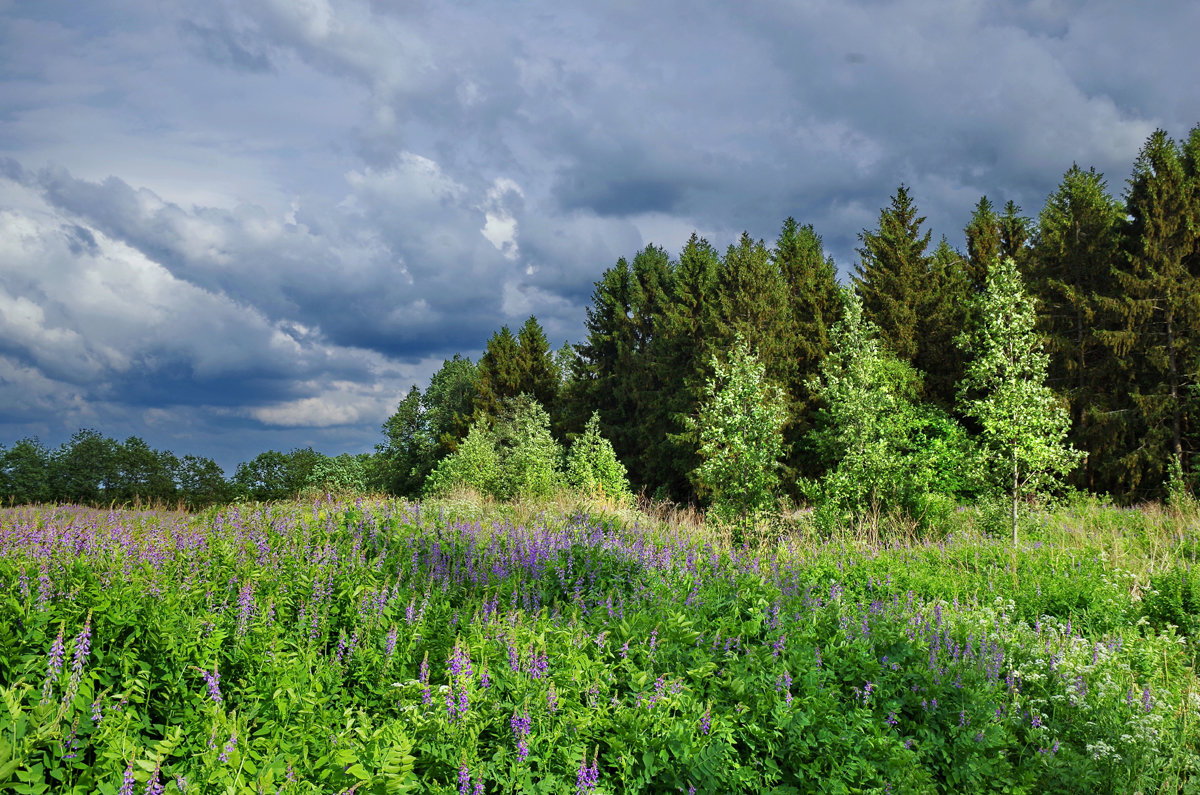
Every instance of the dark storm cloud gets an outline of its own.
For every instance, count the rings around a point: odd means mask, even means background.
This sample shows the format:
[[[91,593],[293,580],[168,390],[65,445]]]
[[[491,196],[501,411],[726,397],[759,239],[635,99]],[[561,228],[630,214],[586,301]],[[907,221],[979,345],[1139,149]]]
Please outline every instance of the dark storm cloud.
[[[0,435],[65,435],[82,424],[144,434],[233,460],[267,448],[314,444],[333,452],[368,449],[400,394],[456,351],[475,355],[493,330],[536,313],[554,344],[579,337],[592,284],[605,267],[652,241],[676,250],[694,229],[722,249],[744,229],[770,242],[787,214],[814,225],[845,275],[854,264],[856,237],[904,181],[933,229],[955,243],[978,195],[1015,200],[1032,217],[1072,161],[1102,170],[1118,191],[1145,136],[1159,125],[1178,137],[1199,120],[1200,84],[1189,32],[1200,29],[1200,5],[1042,0],[1008,3],[972,1],[683,3],[380,4],[361,0],[219,0],[201,5],[122,0],[79,9],[50,3],[0,5]]]

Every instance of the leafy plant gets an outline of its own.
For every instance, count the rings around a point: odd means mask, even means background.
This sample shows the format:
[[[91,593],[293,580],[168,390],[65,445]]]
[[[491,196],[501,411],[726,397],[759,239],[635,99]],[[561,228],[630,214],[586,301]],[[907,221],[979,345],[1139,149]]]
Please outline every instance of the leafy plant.
[[[694,473],[695,480],[710,498],[712,512],[719,519],[745,526],[773,510],[779,483],[779,461],[783,454],[781,432],[787,417],[781,388],[766,379],[764,368],[751,351],[745,340],[739,337],[725,362],[714,354],[712,361],[714,376],[708,382],[696,422],[699,432],[701,464]]]
[[[571,445],[566,462],[566,482],[572,488],[583,494],[602,496],[620,502],[627,502],[631,496],[625,468],[617,458],[610,442],[600,434],[598,412],[594,412],[585,426],[584,431]]]
[[[1036,328],[1036,316],[1032,299],[1028,295],[1014,261],[1007,257],[989,270],[986,290],[973,300],[974,327],[960,337],[960,344],[971,356],[958,396],[965,413],[976,420],[982,428],[981,441],[993,486],[1008,495],[1013,543],[1017,542],[1018,510],[1022,498],[1038,495],[1058,485],[1083,456],[1064,442],[1070,425],[1067,411],[1045,383],[1049,359]]]
[[[938,496],[950,499],[972,491],[973,448],[965,432],[958,423],[937,408],[919,403],[919,374],[880,345],[876,327],[863,316],[862,303],[855,293],[845,290],[843,319],[831,329],[832,349],[809,386],[821,404],[817,426],[809,436],[810,447],[828,464],[824,477],[802,484],[807,495],[818,502],[820,520],[827,524],[864,521],[875,529],[882,515],[897,509],[918,517],[927,514]]]

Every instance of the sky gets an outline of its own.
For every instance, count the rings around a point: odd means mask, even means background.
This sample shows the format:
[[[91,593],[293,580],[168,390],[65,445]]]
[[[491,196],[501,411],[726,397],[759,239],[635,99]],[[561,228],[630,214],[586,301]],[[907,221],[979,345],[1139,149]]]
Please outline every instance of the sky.
[[[1180,139],[1200,120],[1200,58],[1194,45],[1200,5],[1192,0],[912,0],[519,2],[347,0],[0,0],[0,444],[35,435],[52,448],[85,426],[117,439],[136,434],[157,448],[212,457],[227,470],[265,450],[311,446],[328,454],[370,451],[402,396],[457,352],[476,359],[492,332],[536,314],[553,346],[580,341],[593,284],[607,267],[652,242],[675,254],[694,230],[722,249],[744,230],[771,243],[786,216],[814,226],[845,279],[857,262],[858,233],[873,226],[899,184],[906,183],[934,235],[962,248],[962,230],[978,197],[1015,201],[1034,217],[1071,163],[1100,170],[1119,196],[1139,148],[1157,127]]]

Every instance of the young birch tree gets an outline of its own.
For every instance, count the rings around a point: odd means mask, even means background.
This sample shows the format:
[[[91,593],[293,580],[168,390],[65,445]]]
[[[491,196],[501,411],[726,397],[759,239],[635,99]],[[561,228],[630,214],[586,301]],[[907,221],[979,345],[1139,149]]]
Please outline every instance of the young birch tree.
[[[975,419],[982,428],[982,445],[995,485],[1008,493],[1013,541],[1017,541],[1018,506],[1021,499],[1052,488],[1077,465],[1081,454],[1064,442],[1071,423],[1067,411],[1046,383],[1049,358],[1036,331],[1035,307],[1011,258],[1005,258],[989,270],[986,290],[973,299],[975,325],[958,338],[959,344],[971,357],[959,390],[959,401],[965,413]]]

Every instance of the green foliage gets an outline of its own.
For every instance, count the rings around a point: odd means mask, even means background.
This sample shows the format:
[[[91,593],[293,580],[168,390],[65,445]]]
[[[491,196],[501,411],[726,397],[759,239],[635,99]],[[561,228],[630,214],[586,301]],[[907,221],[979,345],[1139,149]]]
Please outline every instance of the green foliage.
[[[426,494],[446,494],[458,487],[465,487],[502,499],[551,497],[563,484],[561,447],[550,434],[549,415],[531,396],[522,395],[504,402],[499,416],[491,426],[482,419],[473,424],[466,438],[453,453],[439,463],[426,481]]]
[[[385,491],[394,495],[410,497],[419,494],[435,464],[436,439],[427,407],[428,402],[414,384],[395,412],[383,424],[384,442],[375,448],[382,462],[382,485]]]
[[[325,457],[315,463],[308,477],[307,486],[325,492],[342,494],[351,493],[362,494],[368,490],[370,455],[353,455],[344,453],[334,457]]]
[[[1194,150],[1200,134],[1193,132],[1191,147],[1178,145],[1161,129],[1151,134],[1134,164],[1126,199],[1125,260],[1115,270],[1121,293],[1105,303],[1120,318],[1115,328],[1104,335],[1117,354],[1126,358],[1134,378],[1125,390],[1132,410],[1128,412],[1136,445],[1127,451],[1122,462],[1128,489],[1148,497],[1160,497],[1170,472],[1170,460],[1175,459],[1183,470],[1191,464],[1186,454],[1196,405],[1190,390],[1200,369],[1200,221],[1200,174],[1196,170]]]
[[[492,434],[499,461],[499,468],[495,486],[495,496],[502,499],[525,498],[539,499],[551,496],[563,486],[562,468],[563,450],[551,435],[549,414],[532,396],[524,394],[506,402],[492,430]]]
[[[309,447],[295,449],[287,453],[271,450],[260,454],[250,461],[239,464],[232,479],[232,487],[237,498],[263,502],[286,499],[298,495],[309,486],[312,474],[317,465],[327,458]]]
[[[551,406],[556,405],[562,378],[544,333],[536,318],[531,315],[514,338],[506,325],[490,339],[478,365],[474,404],[475,418],[496,418],[501,412],[506,401],[522,394],[529,394],[542,405]]]
[[[999,259],[1000,247],[1000,220],[987,196],[982,196],[975,207],[971,218],[964,231],[967,246],[969,282],[973,293],[981,292],[986,288],[987,276],[991,263]]]
[[[581,494],[596,495],[618,502],[628,502],[632,496],[624,467],[618,459],[609,441],[600,434],[598,413],[593,413],[580,436],[572,443],[567,457],[565,476],[567,485]]]
[[[466,436],[470,426],[477,392],[478,368],[468,358],[455,354],[453,358],[444,361],[442,366],[432,377],[421,402],[428,429],[428,435],[436,445],[433,458],[439,460],[457,447],[458,442]]]
[[[878,227],[875,231],[865,230],[859,235],[863,245],[858,251],[861,258],[854,279],[855,289],[861,298],[865,315],[879,330],[880,337],[886,346],[902,360],[911,362],[916,358],[920,339],[918,322],[929,291],[927,250],[932,232],[921,230],[926,218],[920,216],[906,186],[900,185],[889,206],[881,210]]]
[[[712,512],[718,519],[744,526],[770,513],[775,507],[779,481],[779,465],[783,452],[781,432],[786,420],[782,391],[766,377],[765,368],[751,351],[748,343],[739,336],[725,362],[714,355],[712,362],[714,376],[708,383],[697,421],[702,462],[694,474],[702,493],[709,497]]]
[[[1104,178],[1093,169],[1085,171],[1074,165],[1064,175],[1057,190],[1049,196],[1039,217],[1038,232],[1032,252],[1030,289],[1037,300],[1040,326],[1050,358],[1046,383],[1068,399],[1071,419],[1070,442],[1086,453],[1077,484],[1093,490],[1120,490],[1123,477],[1121,458],[1134,440],[1128,436],[1135,426],[1126,419],[1131,412],[1126,397],[1131,371],[1105,342],[1105,331],[1115,326],[1115,313],[1105,308],[1119,289],[1112,270],[1118,259],[1123,209],[1108,193]]]
[[[975,484],[970,481],[974,452],[964,430],[940,409],[918,403],[919,375],[882,346],[875,325],[865,319],[861,301],[851,291],[844,291],[844,317],[832,330],[832,347],[811,387],[821,402],[818,425],[809,436],[810,448],[829,465],[823,478],[804,482],[805,493],[819,504],[818,519],[826,525],[863,523],[876,528],[882,515],[899,509],[919,519],[942,498],[953,498],[970,492]]]
[[[482,494],[493,494],[497,490],[500,471],[500,461],[491,432],[485,421],[480,420],[473,423],[466,437],[454,452],[441,460],[427,478],[424,492],[434,495],[446,494],[458,487],[472,488]]]
[[[50,478],[51,452],[37,438],[27,438],[18,441],[10,448],[4,451],[0,460],[0,496],[6,501],[18,504],[29,504],[50,502],[56,495],[52,492]]]
[[[964,412],[981,425],[980,439],[992,485],[1010,497],[1012,537],[1016,544],[1018,505],[1023,498],[1036,496],[1054,488],[1079,461],[1079,453],[1064,443],[1069,426],[1068,414],[1052,391],[1045,385],[1048,357],[1036,329],[1036,318],[1032,301],[1012,259],[1006,259],[990,268],[987,290],[974,299],[973,313],[976,323],[959,341],[971,357],[959,394]]]
[[[1182,635],[1193,637],[1200,633],[1200,578],[1188,567],[1178,566],[1173,570],[1151,576],[1141,603],[1141,613],[1155,630],[1167,630],[1168,626],[1173,627]]]

